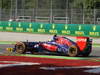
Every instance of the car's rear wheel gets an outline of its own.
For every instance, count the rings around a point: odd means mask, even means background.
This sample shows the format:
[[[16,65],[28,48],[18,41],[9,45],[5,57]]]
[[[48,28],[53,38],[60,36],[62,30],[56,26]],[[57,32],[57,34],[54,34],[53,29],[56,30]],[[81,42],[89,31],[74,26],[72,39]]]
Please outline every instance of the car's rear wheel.
[[[71,46],[70,46],[68,51],[68,55],[72,57],[78,56],[79,51],[77,47],[73,45]]]
[[[21,54],[25,53],[25,44],[22,42],[17,42],[15,46],[15,52],[19,54]]]
[[[84,57],[88,57],[90,54],[92,50],[90,48],[89,50],[81,55]]]

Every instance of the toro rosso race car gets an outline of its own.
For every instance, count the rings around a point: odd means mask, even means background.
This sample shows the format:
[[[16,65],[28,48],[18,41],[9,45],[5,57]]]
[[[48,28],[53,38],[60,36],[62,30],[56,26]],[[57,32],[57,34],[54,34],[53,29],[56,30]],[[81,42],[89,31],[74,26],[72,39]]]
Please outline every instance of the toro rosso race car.
[[[89,56],[90,52],[91,54],[92,46],[92,40],[88,37],[76,37],[77,39],[77,41],[75,42],[66,37],[65,37],[54,35],[52,40],[51,41],[41,42],[27,42],[29,41],[25,42],[18,42],[16,43],[14,48],[13,51],[17,53],[23,54],[27,52],[31,52],[32,54],[36,54],[34,53],[39,54],[52,54],[63,55],[75,57],[76,56]]]

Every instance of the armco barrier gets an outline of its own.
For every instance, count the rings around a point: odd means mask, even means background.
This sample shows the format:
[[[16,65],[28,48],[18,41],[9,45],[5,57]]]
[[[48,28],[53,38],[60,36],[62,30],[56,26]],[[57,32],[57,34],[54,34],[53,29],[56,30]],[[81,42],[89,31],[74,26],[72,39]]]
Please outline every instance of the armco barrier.
[[[38,23],[32,22],[34,23],[26,22],[13,22],[1,21],[0,24],[0,31],[4,31],[19,32],[26,32],[35,33],[39,33],[54,34],[68,35],[79,36],[87,36],[96,37],[100,37],[100,25],[94,25],[90,24],[92,25],[88,24],[90,25],[86,24],[50,24],[42,23]]]

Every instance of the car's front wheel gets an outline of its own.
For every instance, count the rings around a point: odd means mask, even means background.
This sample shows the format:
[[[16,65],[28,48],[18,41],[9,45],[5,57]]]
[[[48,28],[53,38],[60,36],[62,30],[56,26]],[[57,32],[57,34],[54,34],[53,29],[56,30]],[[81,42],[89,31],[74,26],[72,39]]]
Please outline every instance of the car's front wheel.
[[[78,56],[79,51],[77,47],[78,46],[71,45],[73,46],[70,46],[68,51],[68,55],[72,57]]]
[[[19,54],[21,54],[25,53],[25,44],[22,42],[17,42],[15,46],[15,52]]]

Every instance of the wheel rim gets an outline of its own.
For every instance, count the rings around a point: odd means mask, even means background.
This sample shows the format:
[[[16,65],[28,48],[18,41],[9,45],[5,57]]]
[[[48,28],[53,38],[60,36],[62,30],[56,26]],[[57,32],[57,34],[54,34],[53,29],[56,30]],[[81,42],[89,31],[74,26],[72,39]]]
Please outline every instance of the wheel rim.
[[[17,43],[15,49],[16,49],[16,53],[22,54],[22,52],[23,54],[25,50],[25,46],[24,43]]]
[[[77,51],[77,47],[76,46],[72,46],[69,48],[68,55],[71,56],[77,56],[78,52]]]

